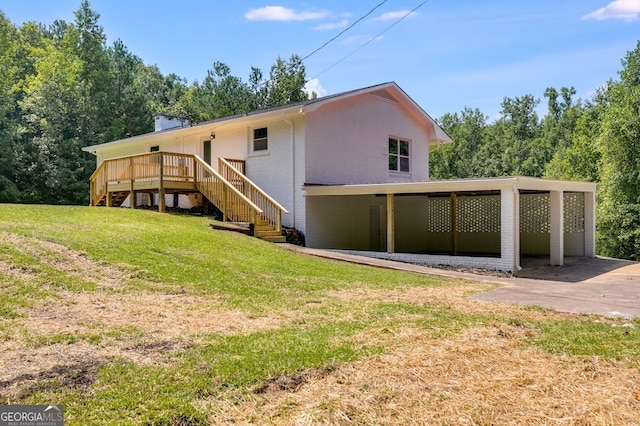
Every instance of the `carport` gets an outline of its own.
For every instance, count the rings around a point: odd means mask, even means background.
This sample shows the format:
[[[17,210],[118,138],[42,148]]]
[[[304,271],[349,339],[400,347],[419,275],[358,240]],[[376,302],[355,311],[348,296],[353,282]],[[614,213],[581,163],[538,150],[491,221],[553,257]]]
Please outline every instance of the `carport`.
[[[548,256],[550,265],[562,265],[566,256],[595,257],[595,183],[562,181],[525,177],[502,177],[495,178],[359,185],[305,185],[304,192],[307,199],[306,226],[306,239],[308,247],[359,252],[365,252],[369,256],[429,265],[444,265],[518,272],[522,255]]]

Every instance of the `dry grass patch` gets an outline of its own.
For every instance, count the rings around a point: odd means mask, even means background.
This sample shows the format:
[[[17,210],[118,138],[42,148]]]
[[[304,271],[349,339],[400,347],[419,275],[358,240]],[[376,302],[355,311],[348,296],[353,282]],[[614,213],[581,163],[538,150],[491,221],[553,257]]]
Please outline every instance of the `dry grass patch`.
[[[279,327],[286,318],[282,317],[252,317],[243,312],[221,308],[219,302],[212,298],[197,297],[184,294],[167,294],[142,292],[130,294],[80,293],[62,292],[60,298],[43,302],[39,307],[28,310],[26,316],[15,321],[14,331],[0,343],[0,398],[5,401],[23,397],[36,382],[54,372],[72,371],[83,362],[96,361],[100,365],[113,360],[125,360],[141,365],[159,365],[170,362],[170,355],[198,343],[201,335],[214,334],[232,335],[245,334]]]
[[[68,248],[63,245],[39,239],[26,237],[0,231],[0,237],[9,242],[19,251],[36,259],[48,266],[62,271],[71,276],[94,282],[101,288],[118,288],[128,279],[128,272],[96,261],[90,258],[85,254]]]
[[[443,308],[451,308],[469,314],[494,314],[511,317],[525,317],[529,320],[565,319],[573,316],[546,310],[537,311],[533,310],[525,310],[520,305],[507,305],[498,303],[468,299],[468,296],[495,288],[495,284],[483,282],[475,282],[469,281],[458,285],[451,286],[413,287],[397,290],[387,290],[363,288],[334,291],[328,294],[334,297],[351,302],[380,303],[405,303],[419,306],[436,304]]]
[[[28,312],[28,325],[30,332],[41,335],[68,333],[83,334],[105,327],[134,327],[144,331],[145,335],[169,339],[192,334],[212,333],[227,334],[247,333],[277,327],[281,320],[275,317],[252,317],[241,311],[224,309],[216,298],[192,296],[187,294],[167,294],[145,292],[122,294],[86,293],[75,293],[67,292],[62,298],[51,303],[46,303]]]
[[[241,423],[315,424],[436,424],[476,425],[481,424],[522,425],[556,424],[571,425],[603,424],[608,425],[635,425],[640,417],[640,403],[635,396],[640,382],[640,372],[619,362],[587,357],[553,356],[537,348],[524,348],[522,344],[530,331],[525,328],[501,325],[468,329],[453,339],[435,340],[428,338],[418,329],[397,330],[393,338],[404,343],[391,353],[372,357],[340,366],[330,374],[319,377],[311,377],[294,392],[273,392],[256,395],[237,407],[221,406],[212,421],[216,422],[223,418]]]
[[[0,259],[0,274],[13,276],[19,279],[26,280],[34,277],[36,275],[25,269],[8,262]]]

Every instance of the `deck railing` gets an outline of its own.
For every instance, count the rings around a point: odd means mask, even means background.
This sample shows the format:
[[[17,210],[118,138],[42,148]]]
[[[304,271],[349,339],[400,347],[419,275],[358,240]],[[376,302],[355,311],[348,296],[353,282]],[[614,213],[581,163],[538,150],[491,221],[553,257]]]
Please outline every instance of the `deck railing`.
[[[148,153],[116,158],[103,161],[90,178],[91,188],[90,200],[92,206],[97,205],[103,197],[107,196],[109,184],[129,184],[132,189],[135,182],[165,181],[182,182],[194,182],[194,159],[192,155],[176,153],[160,152]]]
[[[262,212],[262,219],[266,221],[278,231],[281,231],[282,213],[289,213],[285,208],[267,194],[243,174],[228,160],[219,157],[218,162],[218,169],[220,174],[226,181],[230,183],[240,192],[255,205],[259,207]]]

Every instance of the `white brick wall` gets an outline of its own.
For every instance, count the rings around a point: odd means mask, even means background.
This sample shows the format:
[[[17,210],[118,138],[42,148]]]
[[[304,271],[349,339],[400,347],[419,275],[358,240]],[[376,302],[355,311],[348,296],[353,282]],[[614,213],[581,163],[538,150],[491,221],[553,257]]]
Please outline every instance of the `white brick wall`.
[[[584,255],[588,257],[595,257],[596,253],[595,246],[595,223],[596,219],[595,214],[595,192],[584,192],[585,226],[585,236],[584,234],[585,242]]]
[[[564,197],[562,191],[550,191],[550,265],[563,265],[564,249],[564,213]]]
[[[519,243],[519,228],[518,224],[519,216],[519,206],[518,193],[511,188],[501,190],[501,256],[500,261],[501,267],[496,269],[516,272],[519,265],[520,250]]]

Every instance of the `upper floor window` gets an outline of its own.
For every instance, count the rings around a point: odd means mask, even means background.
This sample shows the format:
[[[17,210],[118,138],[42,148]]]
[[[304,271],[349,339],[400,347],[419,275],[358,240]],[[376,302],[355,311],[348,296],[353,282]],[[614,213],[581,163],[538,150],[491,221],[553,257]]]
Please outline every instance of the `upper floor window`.
[[[268,132],[266,127],[261,128],[253,129],[253,151],[262,151],[268,149]]]
[[[389,140],[389,153],[388,162],[390,171],[408,172],[410,171],[409,164],[409,141],[390,137]]]

